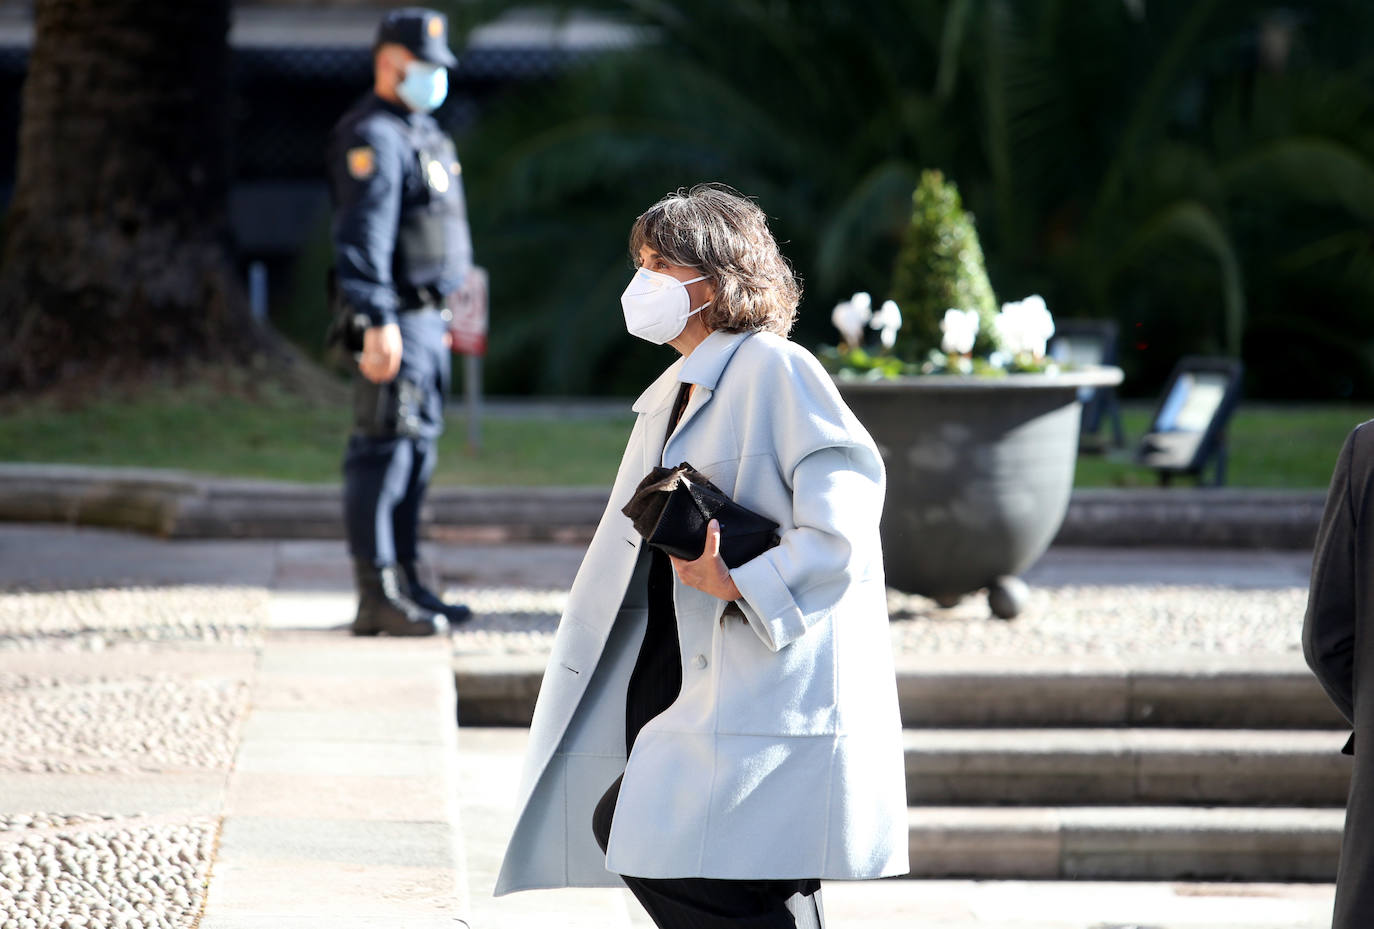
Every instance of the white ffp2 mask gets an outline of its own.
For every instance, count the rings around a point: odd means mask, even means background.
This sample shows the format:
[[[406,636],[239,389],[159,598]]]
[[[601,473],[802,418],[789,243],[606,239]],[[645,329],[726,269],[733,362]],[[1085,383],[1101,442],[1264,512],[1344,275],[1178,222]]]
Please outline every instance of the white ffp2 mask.
[[[680,335],[685,328],[689,318],[709,305],[709,301],[696,308],[691,308],[689,295],[685,285],[705,280],[708,276],[702,275],[686,281],[681,281],[665,273],[639,268],[622,295],[621,300],[627,329],[630,334],[655,344],[665,344]]]

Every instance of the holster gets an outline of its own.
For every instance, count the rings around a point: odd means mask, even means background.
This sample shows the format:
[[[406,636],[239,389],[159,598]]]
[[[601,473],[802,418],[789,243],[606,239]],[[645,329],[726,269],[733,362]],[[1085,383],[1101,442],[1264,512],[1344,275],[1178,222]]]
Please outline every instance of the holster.
[[[377,384],[355,372],[353,387],[354,428],[356,433],[372,438],[393,438],[398,437],[417,438],[423,436],[423,411],[425,398],[423,389],[413,381],[399,377],[387,383]]]
[[[326,290],[327,304],[330,314],[330,321],[325,334],[325,346],[332,348],[336,348],[350,354],[360,353],[363,349],[364,335],[370,324],[367,315],[356,311],[343,296],[338,284],[336,271],[331,267],[326,274]]]

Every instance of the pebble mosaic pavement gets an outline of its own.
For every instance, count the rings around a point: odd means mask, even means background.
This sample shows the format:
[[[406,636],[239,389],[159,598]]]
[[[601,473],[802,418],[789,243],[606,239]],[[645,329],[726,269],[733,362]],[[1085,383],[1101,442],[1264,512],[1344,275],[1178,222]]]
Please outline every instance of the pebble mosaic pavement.
[[[1026,610],[1012,623],[992,618],[984,597],[973,595],[947,610],[925,598],[889,591],[888,603],[895,651],[927,655],[1124,655],[1154,652],[1169,654],[1280,654],[1300,651],[1300,630],[1307,597],[1307,588],[1239,589],[1216,586],[1125,586],[1033,587]],[[548,651],[566,598],[566,591],[484,587],[450,587],[449,598],[472,605],[477,617],[458,629],[454,639],[458,652],[524,654]]]
[[[246,707],[251,662],[230,663],[206,675],[206,662],[181,659],[207,646],[252,647],[267,617],[267,591],[248,588],[179,587],[0,593],[0,774],[99,776],[196,772],[229,773]],[[201,814],[107,812],[71,809],[0,812],[0,929],[189,929],[199,922],[219,825],[218,818]]]

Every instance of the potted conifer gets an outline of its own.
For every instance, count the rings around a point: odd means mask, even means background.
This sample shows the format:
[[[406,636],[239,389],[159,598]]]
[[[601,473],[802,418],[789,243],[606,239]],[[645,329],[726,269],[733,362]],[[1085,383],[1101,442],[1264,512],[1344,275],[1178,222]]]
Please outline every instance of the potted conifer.
[[[845,343],[820,351],[844,397],[880,447],[888,470],[888,492],[882,527],[888,585],[951,605],[970,593],[986,589],[993,614],[1010,619],[1022,610],[1028,591],[1019,577],[1047,548],[1063,522],[1072,488],[1078,441],[1080,388],[1119,384],[1119,368],[1060,370],[1044,353],[1054,325],[1043,300],[1036,296],[997,308],[972,217],[962,208],[957,189],[938,172],[927,171],[913,195],[913,214],[895,265],[889,300],[875,314],[865,293],[837,306],[833,316]]]

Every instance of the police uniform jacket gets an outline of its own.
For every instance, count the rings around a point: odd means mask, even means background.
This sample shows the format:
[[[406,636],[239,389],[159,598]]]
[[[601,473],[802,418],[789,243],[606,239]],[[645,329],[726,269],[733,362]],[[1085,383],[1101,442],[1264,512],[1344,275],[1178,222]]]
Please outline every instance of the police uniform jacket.
[[[654,878],[699,877],[731,879],[874,878],[908,871],[903,755],[878,528],[886,476],[874,443],[841,400],[830,378],[807,351],[776,335],[716,332],[657,379],[632,406],[638,414],[610,499],[570,593],[539,693],[519,794],[519,815],[496,887],[497,894],[540,887],[618,885],[617,873]],[[643,727],[625,759],[625,698],[646,618],[642,580],[642,541],[621,509],[651,467],[690,462],[736,501],[779,522],[782,544],[731,571],[748,622],[724,613],[727,603],[673,579],[681,661],[683,686],[674,704]],[[595,803],[624,769],[607,855],[597,848],[590,826]],[[681,382],[697,385],[676,429],[664,445],[668,420]]]
[[[333,234],[337,283],[342,297],[354,312],[367,315],[373,326],[394,322],[398,311],[436,303],[459,287],[471,266],[472,253],[460,164],[451,141],[430,115],[415,112],[368,92],[336,125],[328,146],[329,171],[335,207]]]

